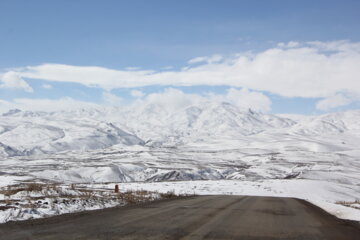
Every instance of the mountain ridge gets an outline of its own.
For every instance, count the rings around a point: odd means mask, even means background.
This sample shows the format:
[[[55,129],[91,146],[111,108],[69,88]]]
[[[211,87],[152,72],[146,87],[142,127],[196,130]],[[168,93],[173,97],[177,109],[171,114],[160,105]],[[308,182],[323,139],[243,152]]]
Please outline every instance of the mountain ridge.
[[[170,110],[155,104],[150,104],[136,108],[118,108],[112,107],[97,109],[93,108],[67,111],[51,112],[23,111],[16,109],[0,115],[0,156],[29,155],[65,151],[79,151],[101,149],[120,144],[125,146],[138,145],[143,145],[151,147],[168,146],[175,146],[198,142],[209,143],[215,140],[227,139],[238,140],[261,136],[277,139],[279,135],[292,135],[313,141],[312,138],[334,134],[355,134],[357,137],[360,130],[360,110],[333,113],[316,116],[308,116],[294,120],[273,114],[266,114],[247,109],[241,109],[229,103],[222,102],[217,104],[209,103],[189,106],[181,109]]]

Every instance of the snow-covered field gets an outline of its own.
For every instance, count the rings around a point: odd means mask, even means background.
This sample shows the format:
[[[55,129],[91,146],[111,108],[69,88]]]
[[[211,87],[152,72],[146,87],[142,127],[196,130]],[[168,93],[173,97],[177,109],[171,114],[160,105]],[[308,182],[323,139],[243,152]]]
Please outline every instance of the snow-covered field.
[[[75,184],[68,185],[62,184],[23,183],[17,185],[4,188],[0,188],[0,223],[11,221],[22,220],[47,217],[66,213],[70,213],[88,210],[94,210],[117,206],[123,206],[129,204],[135,204],[162,199],[167,199],[180,196],[180,194],[176,195],[173,191],[164,192],[140,190],[127,190],[123,189],[115,193],[113,183],[110,189],[108,184],[106,188],[90,188],[87,186],[79,186]]]
[[[91,109],[63,112],[25,112],[15,110],[2,115],[0,119],[0,188],[23,182],[34,182],[68,184],[77,183],[92,188],[112,188],[115,183],[121,183],[122,189],[143,189],[162,192],[173,190],[178,193],[197,194],[225,194],[286,196],[307,199],[341,218],[360,220],[356,200],[360,200],[360,111],[350,111],[318,116],[306,117],[296,116],[295,118],[258,113],[251,110],[241,110],[227,103],[216,104],[204,103],[175,111],[151,104],[136,109],[116,108]],[[0,201],[6,202],[6,196],[0,194]]]

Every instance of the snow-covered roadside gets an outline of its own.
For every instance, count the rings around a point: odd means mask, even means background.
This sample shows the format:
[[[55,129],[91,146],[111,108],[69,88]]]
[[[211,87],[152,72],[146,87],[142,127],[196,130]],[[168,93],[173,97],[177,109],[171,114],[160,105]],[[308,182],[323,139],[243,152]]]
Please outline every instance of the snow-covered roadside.
[[[115,194],[114,189],[104,190],[91,189],[84,187],[78,187],[74,185],[68,185],[32,183],[27,183],[14,186],[10,186],[5,188],[0,188],[0,223],[4,223],[10,221],[14,221],[41,218],[68,213],[78,212],[88,210],[94,210],[117,206],[122,206],[131,203],[135,203],[151,201],[158,199],[174,197],[173,193],[168,193],[164,194],[156,192],[140,191],[123,191]]]
[[[125,205],[135,197],[137,201],[150,201],[164,197],[163,193],[172,193],[176,195],[239,195],[262,196],[291,197],[303,199],[308,201],[320,207],[339,218],[360,221],[360,210],[355,208],[339,204],[341,202],[355,202],[359,197],[360,186],[350,185],[320,180],[294,179],[290,180],[278,179],[268,180],[249,181],[239,180],[176,181],[166,182],[155,182],[119,183],[120,194],[113,193],[115,183],[108,183],[104,184],[100,183],[69,185],[42,185],[40,190],[29,191],[25,189],[18,191],[14,188],[2,188],[0,195],[0,223],[11,221],[39,218],[80,211],[100,209],[109,207]]]
[[[326,181],[314,180],[297,179],[295,180],[272,180],[250,181],[228,180],[190,181],[168,182],[136,183],[122,183],[118,186],[124,191],[133,190],[140,190],[166,192],[172,191],[176,194],[216,195],[239,195],[262,196],[291,197],[307,200],[339,218],[351,220],[360,221],[360,210],[355,208],[349,207],[339,204],[342,201],[352,202],[359,199],[360,186],[354,186]],[[102,189],[111,188],[113,184],[92,184],[87,186],[91,188],[97,188]]]
[[[33,219],[48,217],[63,214],[83,211],[100,209],[117,206],[122,204],[124,205],[126,204],[115,200],[110,200],[106,201],[104,200],[94,199],[84,200],[79,198],[71,200],[62,199],[61,201],[55,203],[54,199],[48,198],[41,198],[41,200],[38,200],[30,206],[26,207],[17,207],[12,206],[0,212],[0,223],[4,223],[10,221],[15,221]]]

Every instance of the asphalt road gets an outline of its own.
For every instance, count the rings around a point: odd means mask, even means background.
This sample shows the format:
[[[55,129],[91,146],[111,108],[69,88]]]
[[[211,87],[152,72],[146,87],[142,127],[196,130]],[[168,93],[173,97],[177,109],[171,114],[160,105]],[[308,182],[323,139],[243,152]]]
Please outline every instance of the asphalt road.
[[[63,240],[80,239],[92,240],[97,239],[152,239],[156,240],[169,239],[209,239],[274,240],[289,240],[293,239],[300,240],[324,239],[329,240],[335,240],[360,239],[360,229],[357,223],[350,222],[338,219],[318,208],[302,200],[287,198],[257,197],[242,196],[199,196],[180,199],[161,201],[152,203],[107,209],[59,216],[50,218],[20,222],[13,222],[0,225],[0,240],[25,239],[48,240],[59,239]]]

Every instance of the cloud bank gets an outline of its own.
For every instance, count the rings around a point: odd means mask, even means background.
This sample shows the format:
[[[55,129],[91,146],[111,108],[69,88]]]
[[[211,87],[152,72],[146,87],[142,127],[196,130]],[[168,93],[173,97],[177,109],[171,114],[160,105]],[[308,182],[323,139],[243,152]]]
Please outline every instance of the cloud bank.
[[[247,109],[250,108],[257,111],[266,112],[271,111],[271,102],[269,98],[262,93],[245,89],[237,89],[231,88],[224,94],[220,94],[208,93],[203,95],[197,94],[189,94],[174,88],[167,88],[162,91],[145,95],[142,93],[142,98],[139,98],[134,102],[129,105],[123,101],[123,99],[109,92],[104,91],[102,104],[98,104],[75,100],[75,99],[68,97],[57,99],[38,99],[20,98],[9,101],[0,100],[0,113],[4,113],[11,109],[15,109],[39,111],[63,111],[90,108],[101,108],[104,106],[137,108],[143,106],[154,104],[159,106],[170,112],[176,111],[180,109],[195,105],[207,103],[212,103],[229,102],[243,109]]]
[[[97,104],[76,100],[72,98],[68,97],[57,99],[41,99],[19,98],[15,99],[11,101],[0,100],[0,113],[4,113],[12,109],[16,109],[34,111],[46,111],[46,112],[75,110],[83,108],[94,108],[101,107]]]
[[[117,70],[93,66],[73,66],[61,64],[45,64],[37,66],[30,66],[14,69],[3,74],[0,87],[17,87],[32,92],[31,87],[22,79],[38,79],[59,82],[73,82],[82,84],[86,86],[102,88],[107,91],[118,88],[130,88],[154,85],[171,86],[193,86],[197,85],[220,86],[226,86],[264,91],[286,97],[323,98],[317,105],[318,109],[323,110],[350,103],[359,98],[353,98],[348,101],[339,97],[341,93],[346,92],[356,95],[360,95],[360,42],[335,41],[333,42],[313,42],[301,43],[297,42],[279,43],[276,47],[257,53],[250,53],[238,54],[228,57],[217,55],[206,57],[199,57],[189,60],[188,65],[178,71],[170,70],[159,71],[134,69],[130,70]]]

